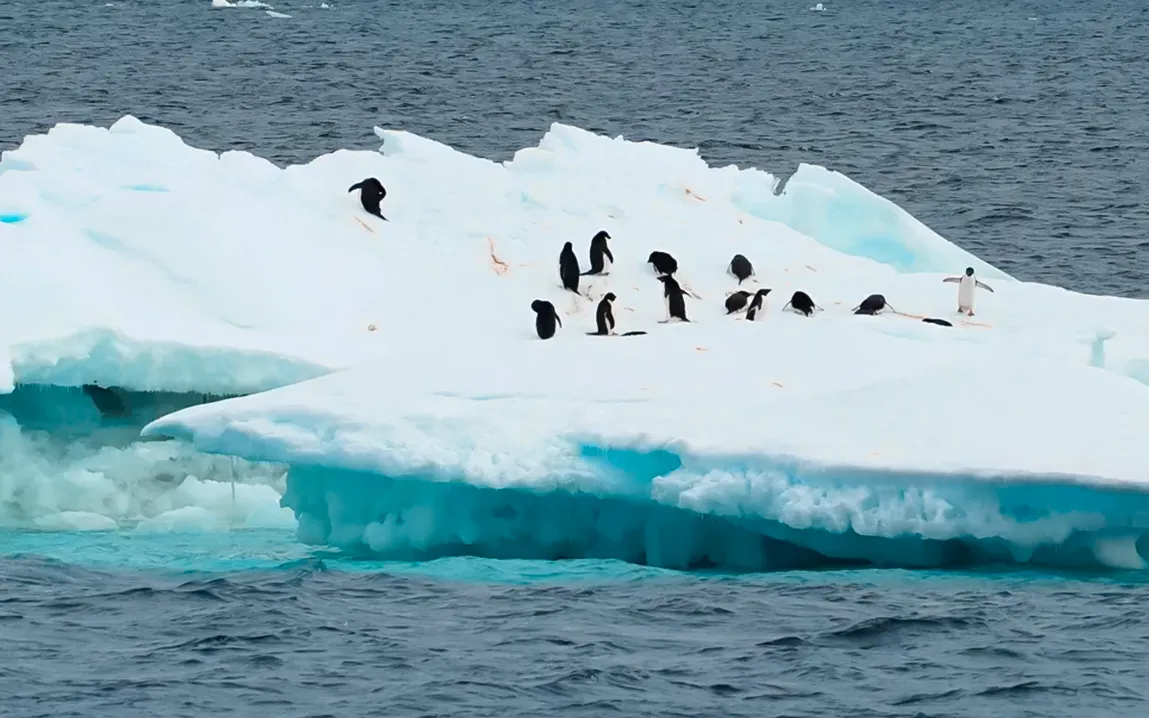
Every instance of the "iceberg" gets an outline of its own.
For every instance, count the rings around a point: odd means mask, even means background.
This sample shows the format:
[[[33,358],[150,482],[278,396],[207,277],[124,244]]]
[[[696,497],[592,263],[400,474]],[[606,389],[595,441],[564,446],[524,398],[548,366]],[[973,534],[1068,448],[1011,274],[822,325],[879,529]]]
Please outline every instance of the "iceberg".
[[[1138,442],[1149,422],[1149,303],[1019,281],[944,239],[896,205],[830,169],[803,164],[787,181],[758,169],[710,168],[695,150],[607,137],[559,124],[506,163],[470,156],[428,138],[375,127],[379,152],[342,150],[284,169],[244,152],[216,153],[189,147],[174,133],[128,116],[107,128],[61,124],[2,156],[0,175],[0,303],[0,355],[0,406],[31,451],[42,436],[64,437],[79,420],[105,426],[78,388],[110,385],[140,405],[117,440],[126,457],[158,445],[206,473],[161,511],[92,509],[93,502],[44,501],[43,526],[107,527],[99,516],[139,514],[149,527],[209,525],[231,464],[255,476],[240,525],[294,521],[301,541],[403,561],[466,554],[504,558],[612,558],[668,568],[776,569],[860,564],[923,567],[1008,563],[1138,569],[1149,555],[1149,465]],[[558,250],[570,240],[585,272],[589,239],[599,229],[610,232],[614,265],[609,275],[581,277],[583,297],[561,289]],[[656,249],[677,257],[691,322],[666,324],[661,288],[645,258]],[[757,272],[741,289],[771,289],[758,322],[725,313],[722,300],[739,285],[725,270],[735,252],[749,257]],[[976,317],[956,315],[956,286],[940,281],[971,266],[995,291],[978,293]],[[363,213],[348,186],[374,175],[388,188],[383,221]],[[618,331],[643,330],[646,336],[592,336],[596,299],[613,291]],[[551,300],[564,324],[552,341],[536,338],[530,304]],[[897,313],[855,317],[850,309],[874,292],[883,294]],[[808,318],[782,310],[796,290],[808,292],[823,310]]]

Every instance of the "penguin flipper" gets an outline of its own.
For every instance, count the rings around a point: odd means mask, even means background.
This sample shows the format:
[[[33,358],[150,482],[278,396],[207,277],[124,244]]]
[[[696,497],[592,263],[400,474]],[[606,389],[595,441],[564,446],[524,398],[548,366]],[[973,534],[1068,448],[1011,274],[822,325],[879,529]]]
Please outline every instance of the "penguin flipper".
[[[962,279],[959,277],[948,277],[943,279],[943,283],[959,283]]]
[[[352,185],[347,191],[350,192],[363,188],[365,181],[361,181]]]
[[[977,286],[986,290],[992,293],[995,293],[993,289],[989,286],[979,281],[976,281]]]
[[[562,323],[558,313],[557,314],[557,310],[554,315],[554,317],[560,328],[561,326],[562,328]]]

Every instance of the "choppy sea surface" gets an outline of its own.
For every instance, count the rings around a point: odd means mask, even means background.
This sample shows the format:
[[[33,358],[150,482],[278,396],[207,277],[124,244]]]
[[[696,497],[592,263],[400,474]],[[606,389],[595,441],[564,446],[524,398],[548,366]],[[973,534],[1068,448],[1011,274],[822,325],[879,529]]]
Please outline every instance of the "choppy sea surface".
[[[787,1],[415,0],[269,1],[285,18],[270,17],[264,8],[212,9],[208,0],[7,0],[0,9],[0,150],[59,121],[109,123],[127,113],[168,126],[196,147],[248,149],[284,165],[340,148],[376,148],[372,125],[411,130],[494,160],[536,143],[551,122],[699,149],[711,163],[754,166],[787,176],[802,160],[835,168],[896,202],[951,240],[1018,276],[1100,293],[1149,297],[1149,62],[1149,4],[1109,1],[968,0],[927,4],[899,0]],[[124,533],[0,533],[0,716],[538,716],[1015,716],[1092,718],[1146,714],[1149,695],[1149,576],[1125,573],[1101,575],[997,572],[824,571],[741,576],[682,574],[610,562],[508,562],[453,558],[421,565],[365,563],[297,544],[290,532]]]

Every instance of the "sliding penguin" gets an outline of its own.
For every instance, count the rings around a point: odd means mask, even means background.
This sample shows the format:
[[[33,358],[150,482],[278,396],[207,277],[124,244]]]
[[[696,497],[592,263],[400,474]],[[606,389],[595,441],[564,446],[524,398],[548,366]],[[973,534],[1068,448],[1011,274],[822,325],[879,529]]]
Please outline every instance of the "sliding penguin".
[[[387,221],[385,217],[381,214],[380,205],[381,200],[385,198],[387,193],[381,182],[377,178],[369,177],[351,186],[347,192],[359,190],[359,198],[362,206],[368,213]]]
[[[794,292],[790,301],[783,308],[784,311],[788,306],[792,312],[803,314],[808,317],[818,308],[808,294],[800,290]]]
[[[559,258],[559,272],[561,281],[564,288],[579,295],[579,267],[577,258],[574,253],[572,243],[568,240],[564,245]]]
[[[592,239],[590,245],[590,251],[591,269],[581,276],[596,275],[608,275],[613,262],[613,256],[608,246],[608,240],[612,237],[605,231],[599,231]]]
[[[659,251],[652,251],[648,258],[647,263],[652,264],[657,275],[669,276],[675,274],[678,269],[678,264],[674,257],[665,252]]]
[[[531,304],[531,308],[536,314],[535,322],[536,332],[540,339],[548,339],[553,337],[556,332],[556,322],[559,327],[563,326],[555,308],[551,302],[544,300],[535,299]]]
[[[728,315],[742,310],[746,308],[749,300],[752,295],[749,292],[740,290],[729,295],[725,301],[726,312]]]
[[[739,285],[744,281],[754,275],[753,267],[750,261],[742,254],[735,254],[728,267],[728,272],[733,276],[737,278]]]
[[[887,303],[883,295],[879,294],[871,294],[852,310],[855,315],[877,315],[883,310],[887,308],[896,313],[895,309]]]
[[[975,315],[973,311],[976,288],[980,287],[994,294],[992,288],[976,279],[973,267],[967,267],[963,276],[957,277],[948,277],[942,280],[945,283],[959,283],[958,298],[958,312],[971,316]]]
[[[944,319],[936,318],[927,318],[922,319],[923,322],[947,327],[953,327],[952,323]]]
[[[685,300],[685,293],[674,278],[667,275],[663,275],[658,278],[664,285],[664,297],[667,313],[667,319],[660,323],[667,323],[674,319],[684,322],[690,322],[686,315]]]
[[[616,299],[616,295],[612,292],[608,292],[597,305],[596,316],[597,331],[586,333],[592,336],[601,336],[614,335],[615,321],[613,313],[613,303]],[[647,334],[645,331],[632,331],[621,334],[621,336],[634,336]]]
[[[758,314],[762,312],[763,308],[763,303],[765,298],[771,290],[769,289],[759,289],[755,294],[747,309],[746,318],[749,321],[755,321]]]

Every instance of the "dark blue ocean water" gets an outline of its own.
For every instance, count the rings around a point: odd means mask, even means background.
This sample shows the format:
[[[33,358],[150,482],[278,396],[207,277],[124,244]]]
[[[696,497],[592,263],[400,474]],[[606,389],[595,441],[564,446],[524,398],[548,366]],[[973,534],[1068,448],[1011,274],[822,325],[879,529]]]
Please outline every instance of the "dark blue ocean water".
[[[261,9],[210,9],[208,0],[8,0],[0,4],[0,150],[59,121],[109,123],[126,113],[170,127],[197,147],[248,149],[280,163],[299,162],[341,147],[374,149],[373,124],[410,130],[496,160],[537,142],[551,121],[700,149],[707,160],[790,173],[801,160],[836,168],[902,205],[942,234],[1015,275],[1102,293],[1149,297],[1148,5],[1106,0],[830,1],[817,13],[809,0],[622,1],[351,0],[271,2],[292,18],[271,18]],[[998,573],[816,572],[734,577],[686,575],[607,562],[536,563],[455,559],[420,565],[358,563],[298,545],[290,533],[122,534],[0,534],[0,716],[443,716],[632,715],[669,716],[1135,716],[1147,713],[1149,662],[1146,577]]]

